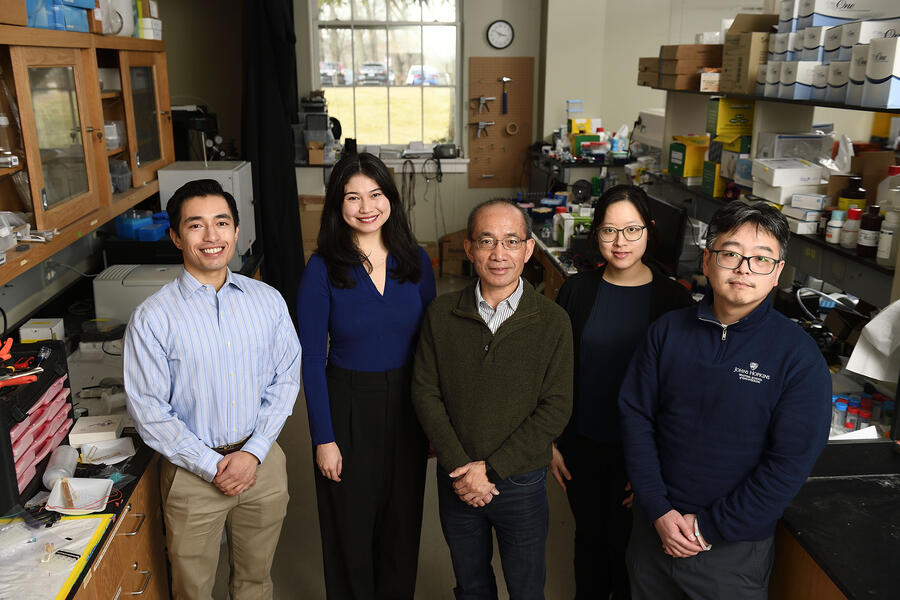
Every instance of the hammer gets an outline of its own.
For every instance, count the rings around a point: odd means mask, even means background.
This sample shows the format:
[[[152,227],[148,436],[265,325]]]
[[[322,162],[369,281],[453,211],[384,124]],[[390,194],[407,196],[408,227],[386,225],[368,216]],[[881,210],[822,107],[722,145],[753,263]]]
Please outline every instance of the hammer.
[[[497,80],[503,83],[502,98],[502,114],[507,114],[508,110],[508,101],[507,84],[513,80],[511,78],[503,76]]]

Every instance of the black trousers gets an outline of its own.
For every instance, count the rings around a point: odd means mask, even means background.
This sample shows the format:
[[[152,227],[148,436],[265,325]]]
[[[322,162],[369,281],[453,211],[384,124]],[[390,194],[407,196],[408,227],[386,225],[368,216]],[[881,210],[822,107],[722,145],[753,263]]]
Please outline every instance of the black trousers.
[[[340,482],[334,482],[322,476],[316,467],[316,484],[327,596],[329,600],[412,599],[414,595],[422,517],[427,451],[427,442],[410,402],[410,368],[374,373],[353,371],[327,366],[327,378],[332,420],[336,441],[342,454],[343,464]]]
[[[559,440],[558,445],[572,478],[566,483],[568,500],[575,519],[575,545],[574,562],[577,599],[606,599],[611,596],[616,600],[631,598],[625,557],[632,521],[630,510],[620,504],[627,495],[624,490],[627,480],[621,445],[599,443],[576,434],[570,434]]]

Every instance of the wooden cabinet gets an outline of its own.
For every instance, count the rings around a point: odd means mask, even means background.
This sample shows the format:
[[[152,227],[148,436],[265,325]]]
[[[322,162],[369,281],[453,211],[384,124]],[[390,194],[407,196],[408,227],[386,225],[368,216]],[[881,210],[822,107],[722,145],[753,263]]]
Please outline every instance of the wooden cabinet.
[[[560,289],[565,281],[565,277],[559,270],[546,254],[544,250],[536,246],[533,256],[543,268],[543,293],[550,300],[555,301]]]
[[[174,144],[171,132],[171,111],[164,53],[153,53],[122,51],[120,55],[120,69],[125,108],[129,156],[134,186],[138,186],[156,178],[156,171],[174,161]],[[167,130],[170,135],[163,135]]]
[[[96,556],[75,595],[75,600],[90,600],[122,598],[132,595],[140,595],[146,599],[160,599],[169,598],[169,589],[159,490],[159,457],[154,457],[142,476],[107,540]]]

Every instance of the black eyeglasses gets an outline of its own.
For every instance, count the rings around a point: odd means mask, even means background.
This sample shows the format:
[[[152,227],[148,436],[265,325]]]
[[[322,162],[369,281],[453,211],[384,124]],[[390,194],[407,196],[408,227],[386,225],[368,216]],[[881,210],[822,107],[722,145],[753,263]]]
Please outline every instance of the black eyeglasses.
[[[621,229],[609,226],[599,228],[598,233],[600,240],[606,242],[613,242],[617,239],[618,233],[622,233],[626,240],[631,241],[638,241],[642,236],[646,226],[636,226],[632,225]]]
[[[728,250],[708,250],[714,254],[716,263],[719,267],[733,270],[738,269],[743,262],[746,261],[751,272],[756,274],[767,275],[772,273],[777,265],[782,260],[766,256],[745,256],[739,253]]]
[[[525,247],[525,240],[515,237],[511,237],[499,240],[493,238],[485,237],[474,241],[476,248],[482,250],[491,250],[497,247],[498,244],[502,245],[506,250],[513,251],[519,250]]]

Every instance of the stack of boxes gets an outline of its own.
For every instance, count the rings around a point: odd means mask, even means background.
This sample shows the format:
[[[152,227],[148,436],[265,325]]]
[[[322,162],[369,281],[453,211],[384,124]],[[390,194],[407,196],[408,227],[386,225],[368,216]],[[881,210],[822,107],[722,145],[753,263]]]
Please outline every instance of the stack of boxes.
[[[714,72],[722,67],[722,58],[723,46],[719,44],[685,44],[681,45],[667,45],[661,46],[658,64],[659,74],[658,86],[663,89],[676,90],[701,90],[701,79],[704,72]]]
[[[637,84],[641,86],[658,87],[659,83],[659,57],[643,57],[639,59]]]
[[[104,12],[101,8],[99,0],[24,0],[28,27],[87,33],[104,33],[103,24]],[[158,0],[134,0],[134,37],[162,40],[162,22],[159,18]],[[26,24],[17,22],[13,24]]]
[[[715,98],[710,100],[707,106],[707,115],[706,130],[711,138],[708,155],[703,165],[702,176],[702,190],[713,197],[724,197],[728,180],[735,180],[739,159],[749,158],[754,112],[754,101],[731,98]]]

